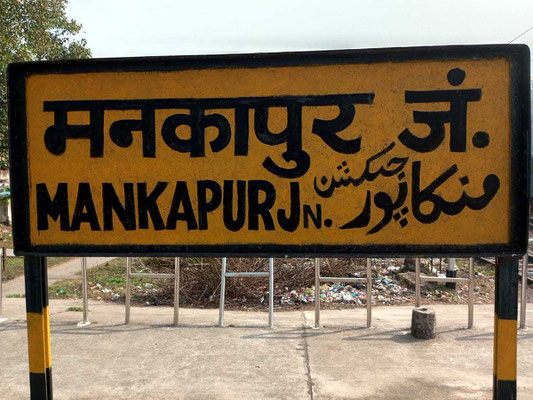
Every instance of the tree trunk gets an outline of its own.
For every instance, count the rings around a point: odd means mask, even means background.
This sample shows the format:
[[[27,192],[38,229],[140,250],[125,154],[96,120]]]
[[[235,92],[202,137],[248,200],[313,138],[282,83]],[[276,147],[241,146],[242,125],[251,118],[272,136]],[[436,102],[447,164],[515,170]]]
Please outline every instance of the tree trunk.
[[[411,335],[416,338],[421,339],[432,339],[436,337],[436,315],[434,309],[424,308],[415,308],[412,313]]]

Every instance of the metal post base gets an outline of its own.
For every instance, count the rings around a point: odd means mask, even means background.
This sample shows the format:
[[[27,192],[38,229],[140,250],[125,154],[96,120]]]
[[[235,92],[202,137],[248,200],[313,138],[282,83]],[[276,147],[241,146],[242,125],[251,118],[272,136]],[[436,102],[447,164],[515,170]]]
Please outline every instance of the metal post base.
[[[81,321],[77,323],[77,327],[84,327],[89,325],[92,323],[89,321]]]
[[[8,320],[8,318],[6,318],[0,317],[0,323],[2,323]]]
[[[456,278],[457,276],[457,271],[455,270],[446,270],[446,277],[449,278]],[[446,288],[456,290],[456,283],[454,282],[446,282],[445,284]]]

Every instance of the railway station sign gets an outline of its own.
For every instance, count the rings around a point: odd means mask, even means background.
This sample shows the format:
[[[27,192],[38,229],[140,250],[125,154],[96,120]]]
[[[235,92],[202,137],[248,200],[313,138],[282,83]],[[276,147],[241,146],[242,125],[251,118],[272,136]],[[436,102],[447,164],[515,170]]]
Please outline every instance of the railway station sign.
[[[508,255],[523,253],[527,245],[528,171],[530,123],[529,49],[521,44],[239,55],[87,60],[12,64],[9,68],[9,103],[14,246],[17,255],[94,254],[315,255],[486,254]]]

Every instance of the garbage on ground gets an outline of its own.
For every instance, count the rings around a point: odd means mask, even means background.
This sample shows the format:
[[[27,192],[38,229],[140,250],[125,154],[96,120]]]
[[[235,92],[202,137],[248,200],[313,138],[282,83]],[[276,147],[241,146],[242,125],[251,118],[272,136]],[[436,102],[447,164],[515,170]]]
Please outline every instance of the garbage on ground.
[[[366,283],[357,283],[353,284],[341,283],[323,283],[320,288],[320,301],[326,303],[337,303],[359,305],[366,305],[367,294],[366,289]],[[413,291],[402,287],[394,276],[375,274],[372,280],[372,304],[397,304],[409,301],[414,293]],[[285,292],[279,299],[280,305],[295,305],[315,302],[315,288],[313,286],[309,288],[303,288],[299,291],[295,290]],[[362,278],[360,273],[354,273],[352,277]]]

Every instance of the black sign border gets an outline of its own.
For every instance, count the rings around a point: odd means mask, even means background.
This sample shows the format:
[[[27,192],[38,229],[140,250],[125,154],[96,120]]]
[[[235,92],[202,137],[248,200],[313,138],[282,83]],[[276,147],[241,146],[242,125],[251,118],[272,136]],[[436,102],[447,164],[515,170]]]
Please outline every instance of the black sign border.
[[[506,45],[473,45],[326,51],[190,56],[146,57],[103,59],[69,60],[50,62],[13,63],[8,65],[8,91],[12,206],[14,251],[16,255],[61,256],[71,255],[82,256],[105,256],[109,255],[138,256],[246,256],[263,257],[288,255],[294,257],[320,257],[439,256],[471,256],[475,255],[496,256],[520,255],[526,252],[528,244],[529,210],[530,120],[530,51],[526,44]],[[30,238],[28,169],[26,134],[26,77],[33,74],[53,74],[103,72],[167,71],[218,68],[244,68],[392,62],[400,62],[418,60],[489,59],[497,57],[508,58],[511,66],[511,198],[510,243],[499,244],[451,245],[444,244],[424,245],[292,245],[266,244],[204,245],[76,245],[72,244],[50,245],[31,245]]]

